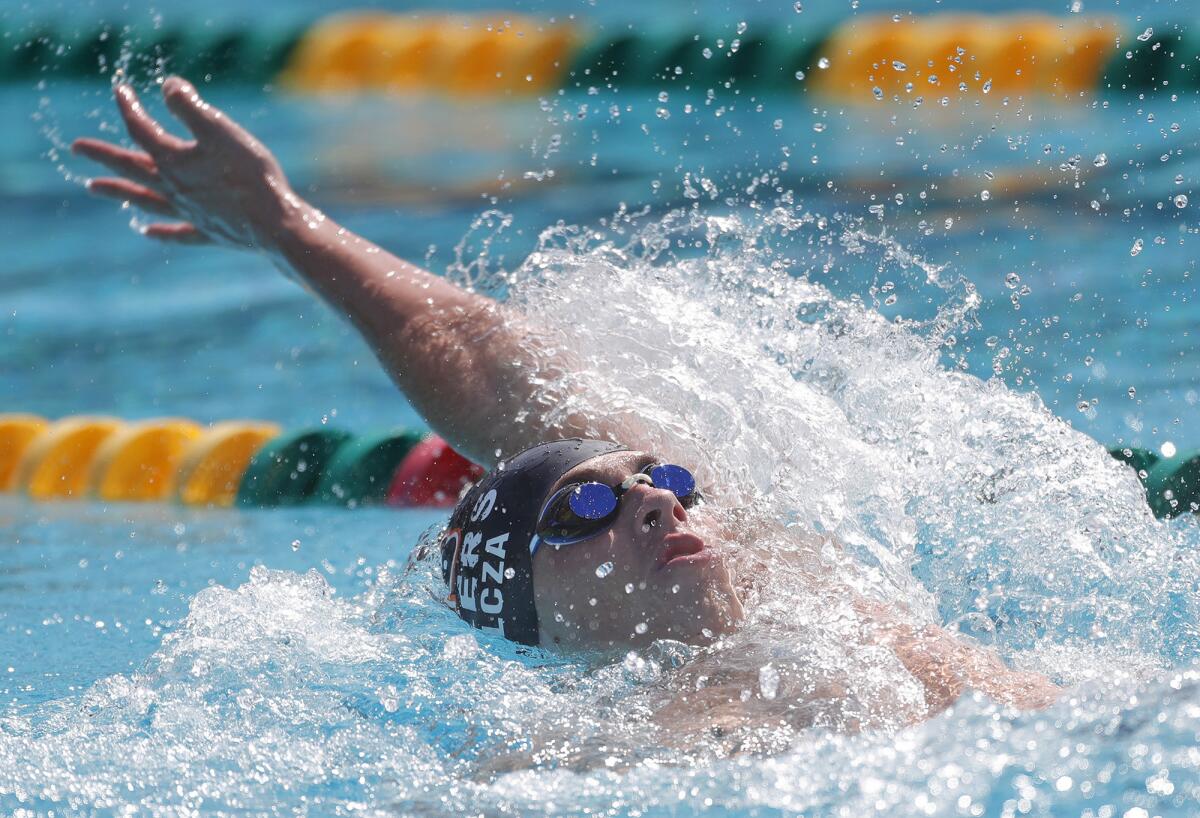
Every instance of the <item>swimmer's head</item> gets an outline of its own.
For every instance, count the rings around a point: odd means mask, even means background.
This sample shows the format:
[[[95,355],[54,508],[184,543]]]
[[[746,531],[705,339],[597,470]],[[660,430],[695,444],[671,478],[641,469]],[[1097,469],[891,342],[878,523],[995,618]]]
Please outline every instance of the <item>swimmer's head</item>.
[[[687,484],[684,470],[656,469],[664,459],[600,441],[568,440],[539,445],[510,459],[475,485],[457,506],[441,542],[443,577],[450,586],[450,600],[464,620],[522,643],[601,649],[646,643],[659,637],[691,642],[705,641],[729,629],[742,613],[723,560],[691,522],[688,511],[698,497]],[[596,510],[574,506],[586,519],[580,519],[566,506],[576,484],[590,484],[602,506]]]

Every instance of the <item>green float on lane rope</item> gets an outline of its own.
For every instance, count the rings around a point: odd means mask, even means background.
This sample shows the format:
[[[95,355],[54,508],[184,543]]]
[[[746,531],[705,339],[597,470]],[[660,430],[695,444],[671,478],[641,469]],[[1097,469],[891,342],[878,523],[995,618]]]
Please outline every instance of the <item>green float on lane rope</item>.
[[[338,448],[351,438],[349,432],[324,428],[318,428],[283,434],[263,446],[252,459],[243,476],[237,495],[237,505],[243,507],[293,506],[308,502],[315,492],[323,471],[332,460]]]
[[[358,436],[340,445],[326,466],[312,498],[314,502],[352,507],[380,504],[384,502],[395,471],[403,459],[423,438],[422,434],[414,432],[393,432],[379,434]]]

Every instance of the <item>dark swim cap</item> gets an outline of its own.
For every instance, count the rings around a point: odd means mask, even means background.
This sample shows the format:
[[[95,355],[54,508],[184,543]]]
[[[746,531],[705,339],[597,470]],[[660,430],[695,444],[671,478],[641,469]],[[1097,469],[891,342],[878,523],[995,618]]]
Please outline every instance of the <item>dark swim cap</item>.
[[[624,450],[622,446],[602,441],[571,439],[537,445],[510,458],[475,484],[457,505],[441,541],[442,575],[460,617],[477,628],[497,631],[507,639],[535,646],[540,640],[535,604],[530,547],[539,513],[550,489],[564,473],[585,461],[607,453]]]

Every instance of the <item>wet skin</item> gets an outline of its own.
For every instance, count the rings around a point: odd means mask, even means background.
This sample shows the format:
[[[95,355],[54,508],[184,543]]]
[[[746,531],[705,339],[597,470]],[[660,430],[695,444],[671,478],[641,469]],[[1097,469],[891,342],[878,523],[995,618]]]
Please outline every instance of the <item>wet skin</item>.
[[[733,586],[724,551],[696,521],[700,514],[690,515],[671,491],[639,482],[622,494],[617,517],[611,526],[584,541],[558,547],[542,544],[535,553],[533,563],[535,601],[543,645],[598,650],[644,645],[662,637],[692,643],[706,643],[735,627],[744,614]],[[568,484],[595,481],[614,486],[651,463],[670,462],[645,452],[614,452],[587,461],[567,472],[547,494],[547,498]],[[597,567],[610,562],[613,570],[603,576],[598,575]]]

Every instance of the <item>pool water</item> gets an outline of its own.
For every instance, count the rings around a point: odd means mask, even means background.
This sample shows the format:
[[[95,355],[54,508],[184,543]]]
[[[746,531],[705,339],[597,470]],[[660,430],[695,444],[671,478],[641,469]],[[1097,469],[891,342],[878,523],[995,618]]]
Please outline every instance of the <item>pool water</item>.
[[[1045,713],[1011,712],[972,695],[920,725],[882,714],[861,733],[839,730],[839,703],[800,729],[681,748],[645,718],[649,705],[696,666],[730,656],[756,673],[747,700],[771,701],[825,673],[863,703],[887,689],[907,696],[902,673],[845,651],[815,605],[787,598],[789,572],[780,569],[746,631],[712,654],[667,642],[611,662],[523,651],[466,628],[440,604],[429,566],[406,567],[416,542],[445,518],[435,511],[195,511],[165,506],[35,505],[9,497],[0,507],[0,812],[22,814],[265,814],[1162,815],[1191,814],[1200,788],[1197,523],[1151,519],[1134,474],[1105,455],[1102,445],[1197,448],[1196,254],[1195,194],[1195,98],[1112,98],[1056,106],[989,99],[976,106],[849,105],[797,94],[683,88],[683,80],[651,89],[568,88],[549,98],[468,104],[373,97],[324,101],[229,87],[209,93],[277,152],[295,184],[337,219],[402,255],[501,295],[575,347],[587,366],[583,401],[647,417],[714,482],[743,486],[783,520],[837,533],[856,569],[854,587],[991,645],[1013,665],[1045,672],[1073,689]],[[0,230],[9,261],[0,267],[0,385],[12,411],[275,420],[289,427],[326,423],[355,430],[422,423],[337,315],[250,255],[151,245],[127,227],[132,215],[84,196],[74,177],[90,171],[55,148],[75,134],[115,133],[116,120],[103,87],[62,81],[0,88],[3,109],[18,113],[0,137]]]

